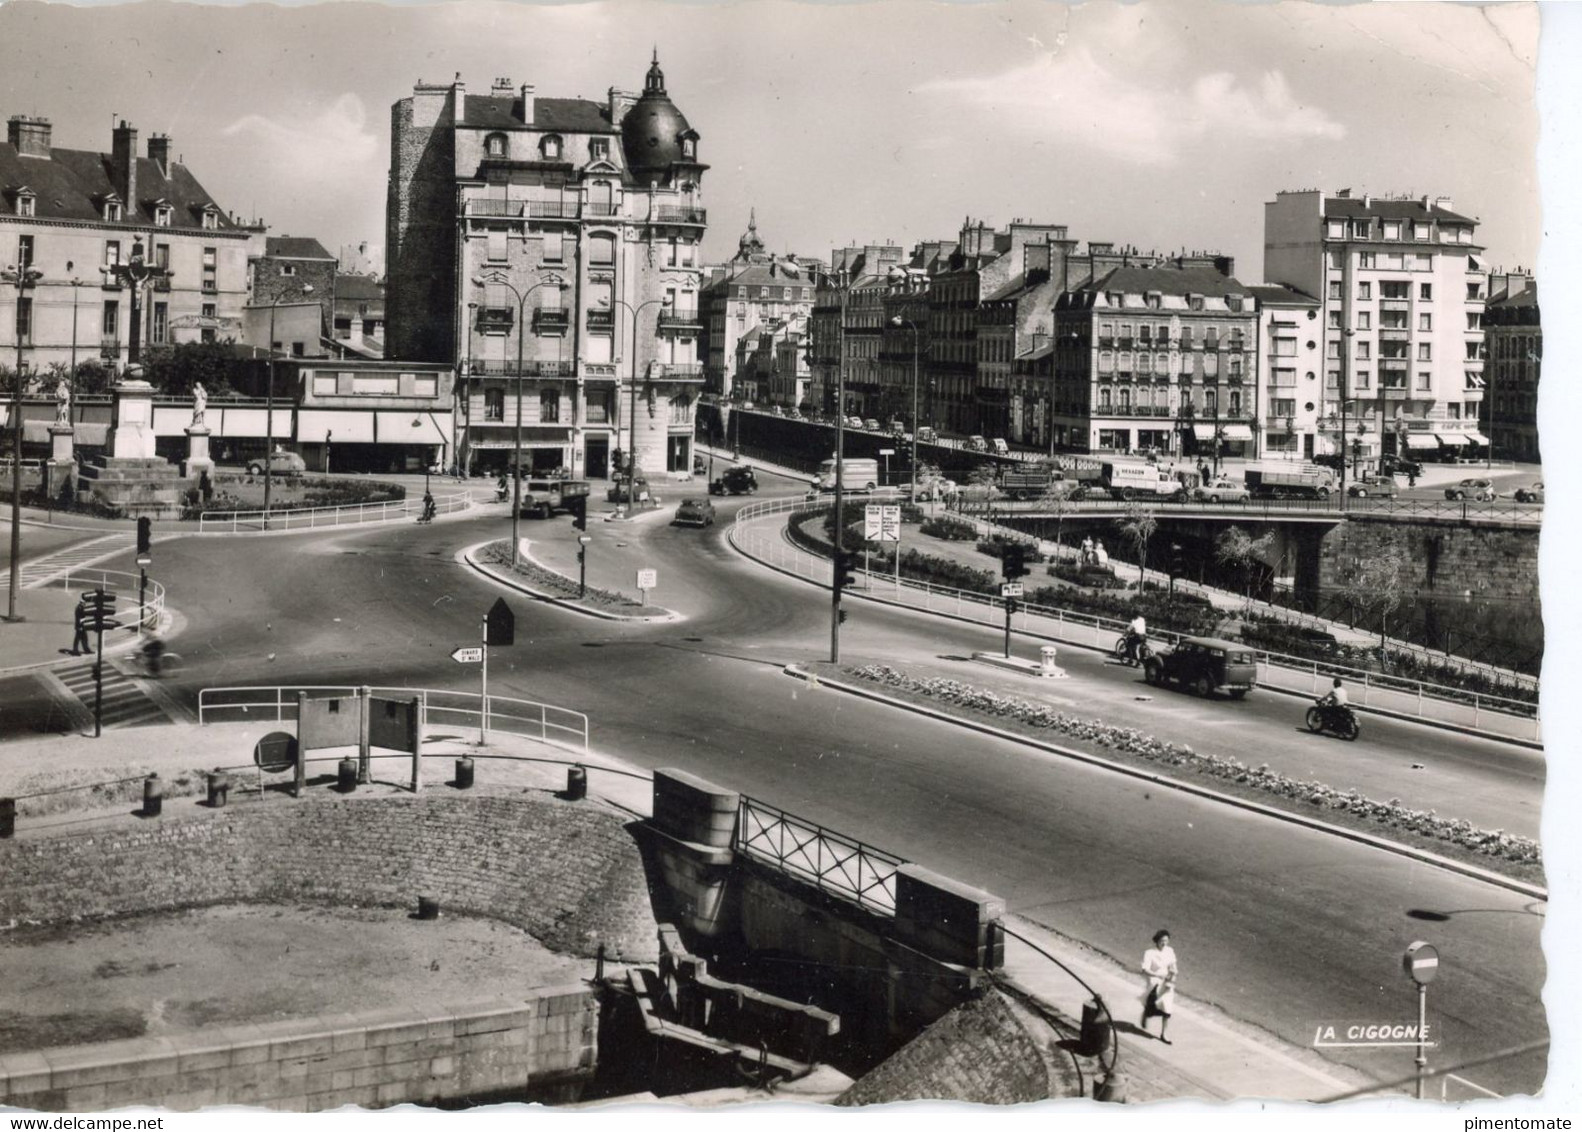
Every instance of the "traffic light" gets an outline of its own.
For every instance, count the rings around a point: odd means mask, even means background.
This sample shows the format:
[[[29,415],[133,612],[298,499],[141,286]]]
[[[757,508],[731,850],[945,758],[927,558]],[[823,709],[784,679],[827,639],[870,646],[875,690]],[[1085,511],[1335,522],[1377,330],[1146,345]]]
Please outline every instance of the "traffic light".
[[[1169,549],[1169,572],[1172,577],[1183,575],[1184,571],[1183,549],[1180,544],[1171,543]]]
[[[841,550],[836,552],[834,562],[834,574],[835,588],[838,590],[855,585],[858,556],[854,551]]]
[[[843,624],[847,621],[848,611],[843,608],[838,611],[838,623]]]
[[[1003,546],[1002,557],[1002,571],[1004,579],[1013,580],[1028,575],[1027,559],[1028,549],[1025,545],[1018,543],[1008,543]]]
[[[1009,615],[1016,613],[1019,608],[1019,604],[1016,598],[1005,598],[1005,605],[1006,613]]]
[[[136,552],[138,556],[146,556],[150,554],[151,548],[152,522],[150,517],[144,516],[137,519],[137,535]]]
[[[570,508],[573,518],[573,525],[577,530],[586,531],[587,527],[587,499],[584,495],[570,499]]]

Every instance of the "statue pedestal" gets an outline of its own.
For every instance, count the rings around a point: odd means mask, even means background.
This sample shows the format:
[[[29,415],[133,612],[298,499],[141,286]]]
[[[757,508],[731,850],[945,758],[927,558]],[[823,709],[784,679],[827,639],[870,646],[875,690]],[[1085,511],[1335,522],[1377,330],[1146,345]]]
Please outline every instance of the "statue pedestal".
[[[177,468],[156,455],[151,384],[135,377],[117,384],[114,389],[114,418],[108,441],[108,455],[95,458],[82,469],[83,485],[98,500],[128,517],[179,515],[181,486]]]
[[[77,471],[74,453],[74,429],[71,424],[56,424],[49,426],[51,441],[51,458],[44,463],[42,489],[49,498],[70,500],[74,498]]]
[[[108,441],[108,456],[117,459],[151,460],[155,458],[155,436],[153,426],[152,385],[138,378],[120,382],[114,388],[114,418]]]
[[[195,480],[206,472],[212,475],[215,461],[210,457],[209,442],[211,431],[205,425],[195,425],[184,429],[189,441],[189,452],[185,466],[185,473],[187,477]]]

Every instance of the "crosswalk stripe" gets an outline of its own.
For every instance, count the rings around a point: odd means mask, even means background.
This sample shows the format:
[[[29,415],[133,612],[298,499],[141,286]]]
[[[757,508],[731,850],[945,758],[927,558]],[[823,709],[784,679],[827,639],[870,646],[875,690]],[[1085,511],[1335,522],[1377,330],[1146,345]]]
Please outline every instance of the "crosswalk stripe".
[[[103,726],[125,727],[169,721],[170,717],[165,708],[134,681],[107,662],[104,667],[102,689],[100,695],[100,721]],[[53,675],[70,695],[76,699],[91,719],[95,695],[94,664],[88,662],[55,670]]]

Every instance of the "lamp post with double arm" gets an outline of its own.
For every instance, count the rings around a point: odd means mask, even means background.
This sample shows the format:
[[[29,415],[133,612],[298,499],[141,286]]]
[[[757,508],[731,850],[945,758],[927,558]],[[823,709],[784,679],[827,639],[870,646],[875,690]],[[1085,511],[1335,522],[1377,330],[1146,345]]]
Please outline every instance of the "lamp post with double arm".
[[[16,365],[11,412],[12,436],[12,504],[10,538],[10,583],[7,620],[14,623],[24,619],[17,612],[18,593],[21,587],[20,568],[20,516],[22,485],[21,467],[23,439],[22,414],[22,399],[24,376],[25,323],[21,314],[24,293],[42,278],[42,272],[24,263],[0,270],[0,279],[13,284],[16,291],[17,316],[13,324],[16,335]]]
[[[632,317],[632,335],[629,347],[631,354],[631,377],[629,397],[629,442],[626,454],[627,472],[626,494],[629,512],[635,510],[636,498],[635,486],[637,471],[636,449],[638,358],[638,343],[639,319],[642,311],[650,306],[658,305],[668,308],[672,300],[668,296],[649,300],[634,306],[621,299],[611,298],[611,302],[629,312]]]
[[[912,384],[911,441],[910,464],[911,471],[909,497],[909,502],[915,506],[918,480],[918,451],[920,371],[919,367],[920,345],[920,334],[918,326],[912,320],[899,316],[893,316],[890,320],[891,326],[908,328],[911,332],[913,351]]]
[[[535,291],[551,286],[562,292],[569,287],[559,276],[547,278],[523,290],[517,289],[502,272],[492,272],[473,277],[472,281],[477,287],[499,286],[510,292],[517,300],[517,358],[515,370],[515,417],[514,434],[511,559],[513,571],[518,567],[520,560],[520,529],[522,461],[522,417],[523,349],[526,335],[525,304]]]

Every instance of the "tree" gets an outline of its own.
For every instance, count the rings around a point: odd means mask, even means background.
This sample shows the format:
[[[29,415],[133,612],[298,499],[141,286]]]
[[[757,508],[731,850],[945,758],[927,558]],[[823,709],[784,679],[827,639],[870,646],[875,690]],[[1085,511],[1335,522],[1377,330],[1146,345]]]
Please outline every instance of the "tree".
[[[1244,592],[1247,609],[1252,605],[1251,588],[1253,571],[1260,556],[1273,545],[1275,534],[1271,531],[1255,538],[1234,524],[1223,531],[1215,540],[1215,559],[1223,565],[1239,569],[1243,572]]]
[[[246,360],[237,358],[231,342],[219,343],[188,342],[170,346],[155,346],[146,350],[142,361],[145,379],[160,393],[172,396],[190,395],[195,382],[201,382],[210,394],[231,392],[233,385],[232,376],[249,365]]]
[[[1158,523],[1153,511],[1134,501],[1127,505],[1125,517],[1117,522],[1122,534],[1131,541],[1137,552],[1139,569],[1139,594],[1143,593],[1148,542],[1157,529]]]
[[[1388,638],[1389,618],[1401,604],[1409,585],[1412,574],[1411,557],[1397,534],[1375,552],[1354,562],[1342,585],[1342,594],[1365,621],[1377,615],[1380,635],[1380,656],[1381,664],[1388,658],[1385,649]]]

